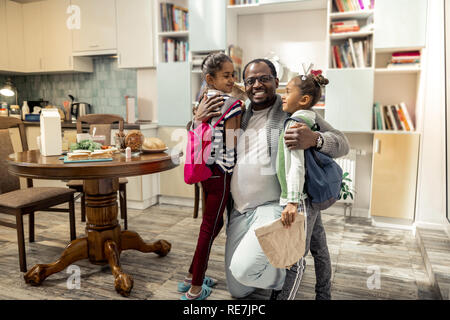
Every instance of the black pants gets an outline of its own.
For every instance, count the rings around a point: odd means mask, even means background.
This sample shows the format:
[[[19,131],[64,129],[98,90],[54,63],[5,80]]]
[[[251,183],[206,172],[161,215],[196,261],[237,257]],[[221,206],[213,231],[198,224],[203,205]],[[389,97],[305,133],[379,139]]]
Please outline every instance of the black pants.
[[[313,255],[316,277],[316,284],[315,288],[316,296],[316,300],[331,300],[331,273],[332,275],[331,261],[327,245],[325,229],[322,222],[320,210],[313,210],[308,199],[306,200],[307,214],[307,230],[305,252],[304,257],[291,267],[286,273],[286,278],[282,290],[276,300],[293,300],[298,290],[306,265],[305,258],[309,251]]]

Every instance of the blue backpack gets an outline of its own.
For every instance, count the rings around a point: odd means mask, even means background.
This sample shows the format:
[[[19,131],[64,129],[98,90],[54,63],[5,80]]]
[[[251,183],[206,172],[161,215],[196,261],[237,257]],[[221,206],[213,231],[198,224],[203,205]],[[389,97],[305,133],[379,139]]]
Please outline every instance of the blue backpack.
[[[312,207],[317,210],[325,210],[335,203],[339,198],[342,182],[343,172],[340,166],[330,157],[312,148],[304,150],[305,166],[305,191],[310,199]],[[288,120],[293,120],[297,122],[304,123],[310,127],[314,131],[321,130],[317,124],[311,125],[310,121],[306,118],[300,117],[302,118],[290,117],[285,122],[285,126]]]

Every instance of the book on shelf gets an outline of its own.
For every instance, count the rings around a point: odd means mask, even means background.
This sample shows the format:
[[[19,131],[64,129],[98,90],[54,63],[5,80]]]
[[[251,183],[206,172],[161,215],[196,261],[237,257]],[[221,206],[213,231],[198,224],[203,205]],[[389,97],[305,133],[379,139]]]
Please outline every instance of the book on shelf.
[[[161,27],[161,31],[165,32],[172,31],[188,31],[188,9],[169,3],[161,2],[160,5]]]
[[[360,30],[360,27],[357,20],[355,19],[351,19],[353,20],[345,20],[333,21],[331,24],[331,33],[333,34],[337,33],[350,32],[356,32]]]
[[[372,56],[371,58],[372,52],[371,41],[367,39],[363,40],[357,40],[349,38],[339,44],[332,45],[331,50],[331,64],[333,68],[362,68],[369,67],[371,64]]]
[[[369,10],[374,8],[374,0],[333,0],[334,8],[333,12],[349,12],[354,11]]]
[[[399,131],[415,131],[405,103],[401,102],[400,104],[390,105],[382,105],[376,101],[373,106],[373,114],[374,118],[373,121],[374,127],[373,125],[374,130]]]
[[[229,0],[229,5],[236,5],[251,4],[255,4],[259,3],[259,0]]]
[[[401,69],[418,68],[420,65],[420,51],[410,51],[406,52],[393,52],[391,58],[387,66],[388,69]]]
[[[185,40],[176,39],[168,38],[162,38],[163,56],[164,57],[163,62],[181,62],[187,60],[188,52],[188,42]]]

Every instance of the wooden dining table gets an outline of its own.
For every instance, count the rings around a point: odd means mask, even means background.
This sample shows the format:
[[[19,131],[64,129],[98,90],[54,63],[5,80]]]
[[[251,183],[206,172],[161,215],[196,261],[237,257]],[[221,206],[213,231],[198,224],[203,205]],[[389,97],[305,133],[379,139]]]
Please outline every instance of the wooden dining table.
[[[151,243],[145,243],[138,233],[131,231],[122,231],[118,219],[117,191],[119,186],[119,177],[128,177],[156,173],[171,169],[178,166],[182,152],[169,151],[156,153],[142,153],[127,159],[124,154],[118,153],[113,155],[112,161],[73,163],[64,163],[60,156],[42,156],[38,149],[10,154],[7,160],[9,172],[17,176],[36,179],[73,180],[84,180],[84,190],[86,197],[86,236],[75,240],[69,243],[58,260],[49,264],[38,264],[31,268],[24,276],[25,282],[32,285],[39,285],[50,275],[61,271],[74,262],[83,259],[88,259],[92,263],[98,265],[109,264],[115,280],[115,288],[118,293],[124,296],[129,296],[133,286],[133,278],[122,270],[120,264],[120,253],[125,250],[133,249],[142,252],[153,252],[161,256],[167,255],[171,249],[171,245],[168,241],[161,239]]]

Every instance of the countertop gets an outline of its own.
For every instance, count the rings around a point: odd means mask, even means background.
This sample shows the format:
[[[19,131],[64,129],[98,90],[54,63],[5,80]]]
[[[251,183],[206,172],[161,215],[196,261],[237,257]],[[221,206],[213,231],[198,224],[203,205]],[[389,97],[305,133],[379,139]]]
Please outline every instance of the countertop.
[[[131,130],[136,129],[138,130],[153,129],[158,127],[157,123],[124,123],[124,129],[127,130]],[[76,129],[76,122],[67,121],[63,121],[62,123],[61,121],[61,128],[64,129]],[[37,122],[25,121],[23,122],[25,126],[40,126],[40,122]],[[89,124],[84,123],[82,127],[84,128],[82,129],[87,129],[89,128]],[[118,128],[118,124],[113,124],[111,129],[116,129]]]

